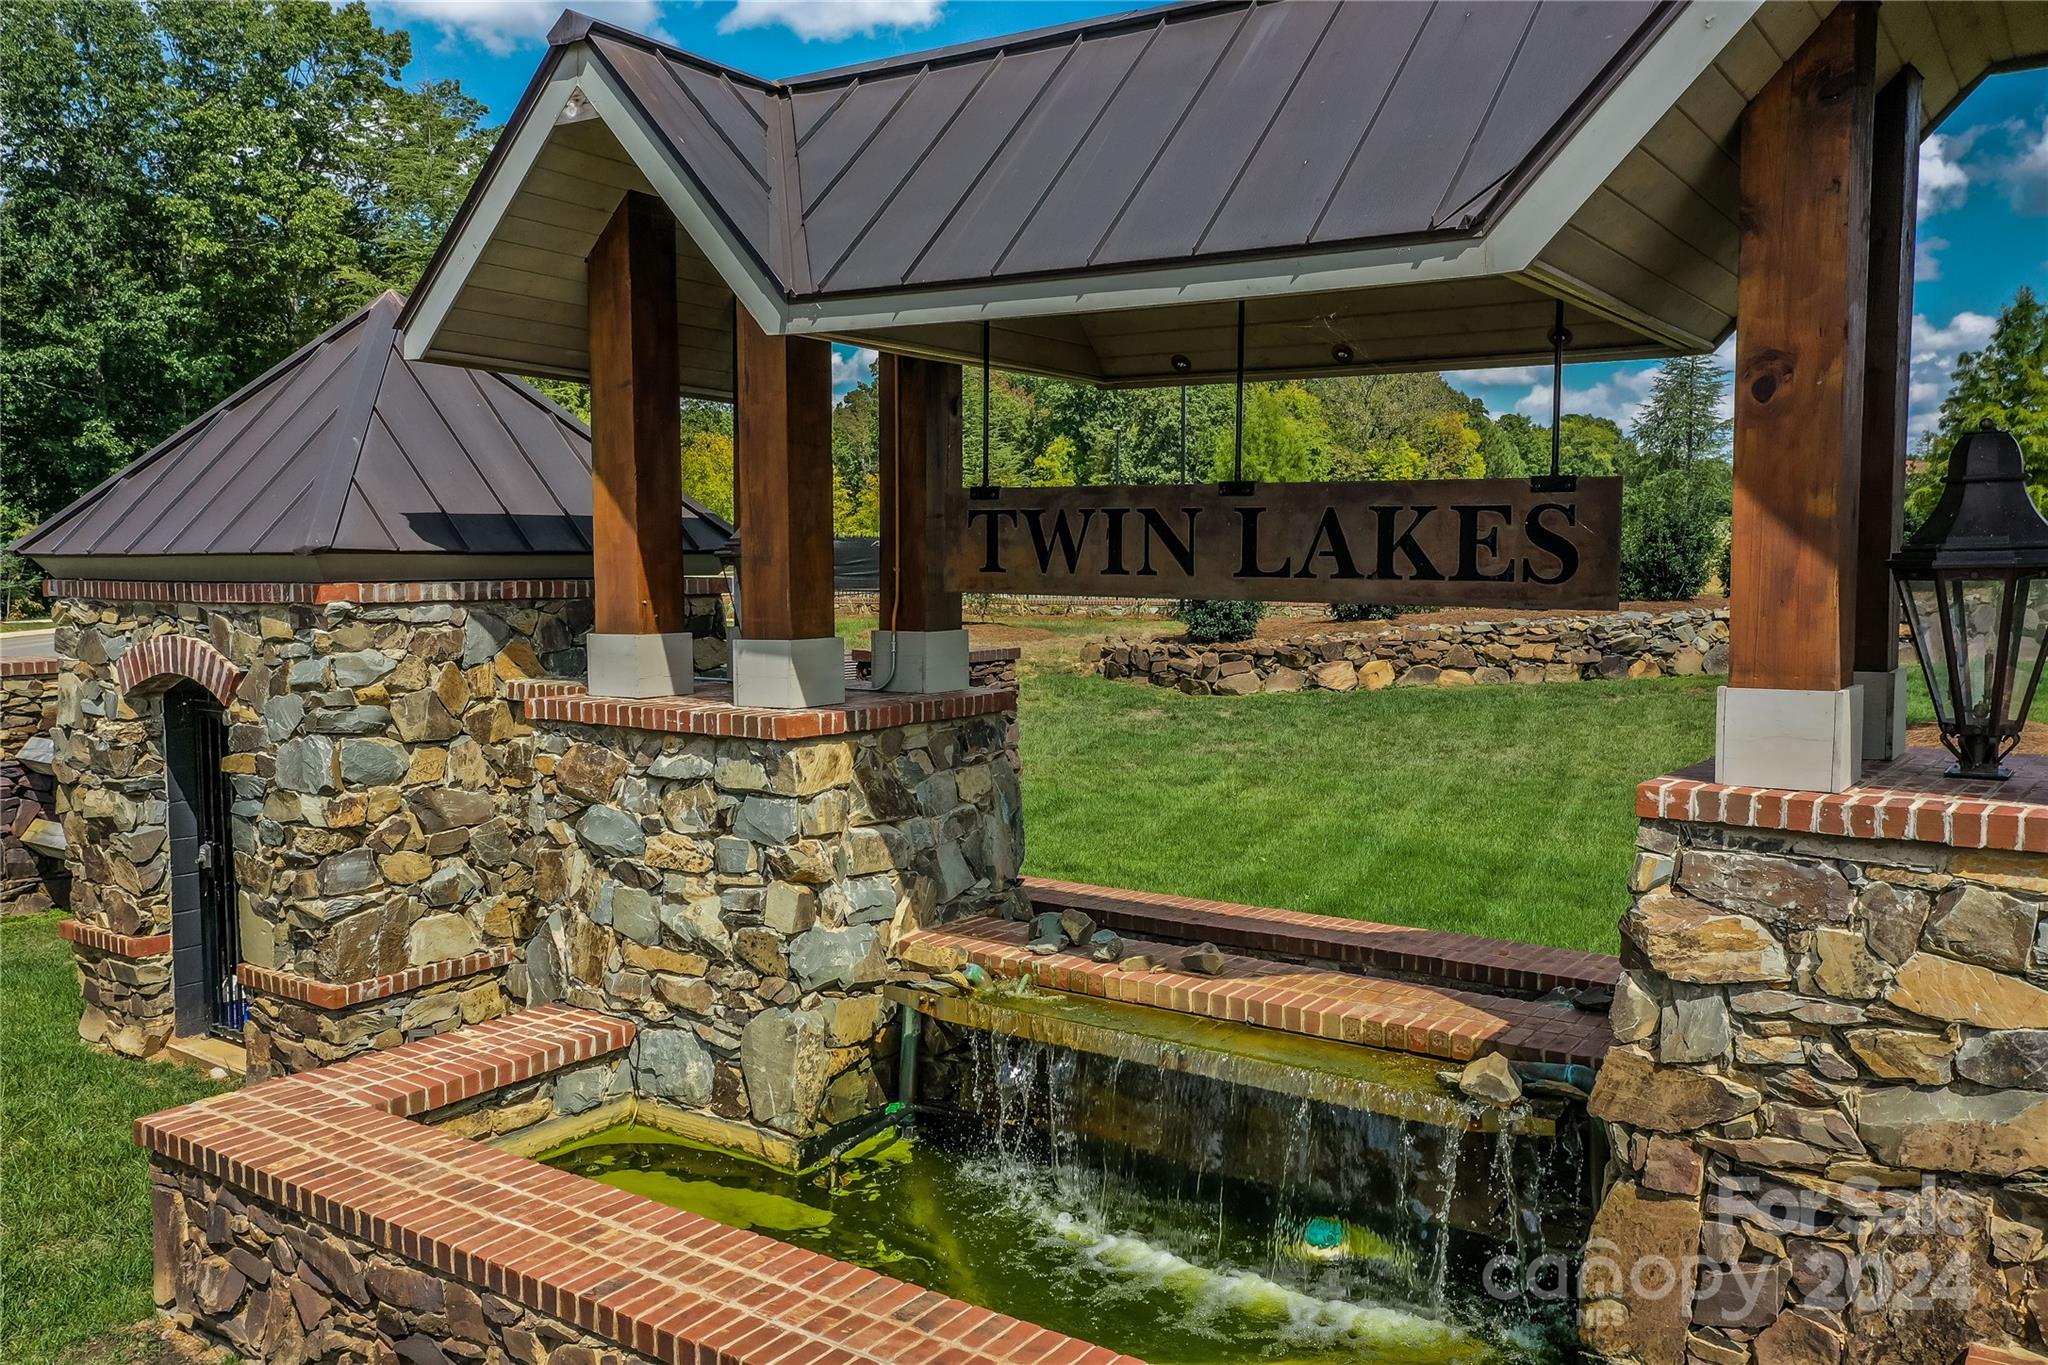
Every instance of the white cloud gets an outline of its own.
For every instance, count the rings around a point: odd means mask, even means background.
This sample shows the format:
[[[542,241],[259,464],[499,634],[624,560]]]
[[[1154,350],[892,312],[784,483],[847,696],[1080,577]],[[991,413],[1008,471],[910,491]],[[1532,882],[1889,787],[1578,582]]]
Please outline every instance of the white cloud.
[[[2048,215],[2048,115],[2044,115],[2038,128],[2016,123],[2007,126],[2006,133],[2015,152],[2010,158],[1990,162],[1989,174],[2002,183],[2012,207],[2018,213],[2030,216]]]
[[[495,56],[505,56],[522,44],[540,44],[564,8],[563,0],[380,0],[380,15],[440,30],[447,41],[468,40]],[[638,32],[661,35],[657,0],[605,0],[600,4],[582,6],[607,21]]]
[[[803,41],[839,41],[857,35],[871,35],[882,30],[909,32],[933,27],[941,16],[944,0],[735,0],[734,6],[718,21],[717,32],[728,33],[757,28],[783,26]]]
[[[1917,215],[1921,220],[1950,208],[1960,207],[1966,198],[1971,176],[1961,161],[1981,129],[1973,129],[1959,135],[1932,134],[1922,140],[1919,151]]]
[[[1940,401],[1945,397],[1956,358],[1961,352],[1980,348],[1989,341],[1996,324],[1996,318],[1967,310],[1954,315],[1946,325],[1936,328],[1923,314],[1913,315],[1910,364],[1908,433],[1914,438],[1938,422]]]
[[[1941,268],[1937,253],[1949,247],[1949,241],[1937,236],[1920,236],[1916,238],[1914,272],[1913,279],[1917,282],[1937,280],[1941,278]]]
[[[1609,379],[1580,388],[1565,386],[1563,393],[1563,411],[1567,414],[1581,414],[1612,419],[1626,431],[1631,426],[1649,394],[1657,373],[1657,366],[1617,370]],[[1547,425],[1551,410],[1551,387],[1546,381],[1532,384],[1528,392],[1515,402],[1514,410]]]
[[[832,390],[836,396],[866,380],[878,354],[874,349],[848,347],[836,345],[832,348],[831,363]]]
[[[1548,384],[1550,372],[1549,366],[1524,365],[1487,369],[1467,369],[1442,372],[1444,379],[1455,386],[1494,386]]]

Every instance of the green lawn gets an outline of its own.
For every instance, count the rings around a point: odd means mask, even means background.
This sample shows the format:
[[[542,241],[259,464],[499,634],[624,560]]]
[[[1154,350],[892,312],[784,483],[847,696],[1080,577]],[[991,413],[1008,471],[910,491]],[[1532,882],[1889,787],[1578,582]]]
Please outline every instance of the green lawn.
[[[56,914],[0,919],[0,1212],[0,1362],[95,1362],[127,1358],[132,1340],[106,1335],[150,1315],[152,1244],[146,1155],[130,1141],[133,1119],[201,1097],[225,1088],[181,1065],[133,1062],[90,1050],[75,1035],[81,1004],[70,947],[55,935]]]
[[[1613,952],[1633,851],[1635,785],[1710,754],[1716,679],[1590,682],[1565,686],[1396,689],[1371,694],[1312,692],[1233,698],[1202,697],[1068,673],[1036,669],[1025,674],[1020,717],[1028,871],[1042,875]]]
[[[34,631],[49,629],[54,624],[49,618],[26,620],[0,620],[0,634]]]

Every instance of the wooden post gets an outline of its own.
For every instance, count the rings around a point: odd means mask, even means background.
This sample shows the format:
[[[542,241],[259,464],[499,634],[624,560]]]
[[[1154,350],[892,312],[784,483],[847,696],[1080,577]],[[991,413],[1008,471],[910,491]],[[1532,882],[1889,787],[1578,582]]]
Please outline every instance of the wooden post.
[[[665,204],[655,196],[629,191],[587,257],[588,329],[592,420],[594,629],[590,643],[590,690],[599,695],[667,695],[689,691],[689,649],[681,525],[675,224]]]
[[[948,515],[955,514],[961,491],[961,368],[956,365],[884,353],[879,359],[881,548],[879,582],[879,627],[873,637],[872,674],[876,687],[890,691],[939,692],[964,689],[970,682],[967,636],[962,626],[961,595],[944,588]]]
[[[741,704],[788,707],[832,704],[844,698],[843,651],[834,632],[830,348],[822,339],[767,335],[742,308],[736,308],[736,433],[737,501],[742,514],[740,559],[741,641],[735,647],[735,700]]]
[[[1903,521],[1904,469],[1908,419],[1916,230],[1917,170],[1922,112],[1920,72],[1907,66],[1878,93],[1874,113],[1869,282],[1860,477],[1853,657],[1856,680],[1865,690],[1863,755],[1871,761],[1894,757],[1904,749],[1905,675],[1899,668],[1899,606],[1886,561],[1900,544]]]
[[[1740,140],[1741,236],[1736,369],[1730,686],[1722,692],[1716,766],[1722,781],[1836,791],[1853,784],[1860,765],[1852,658],[1864,398],[1876,30],[1875,5],[1858,2],[1835,8],[1744,112]]]

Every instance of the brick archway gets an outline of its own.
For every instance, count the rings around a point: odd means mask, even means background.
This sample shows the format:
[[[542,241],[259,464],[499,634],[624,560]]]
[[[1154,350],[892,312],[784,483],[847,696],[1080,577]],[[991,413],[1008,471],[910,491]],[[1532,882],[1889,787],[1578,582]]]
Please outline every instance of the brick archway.
[[[193,636],[177,634],[153,637],[125,651],[114,665],[115,680],[124,693],[159,691],[185,678],[197,683],[224,705],[228,704],[242,672],[208,641]]]

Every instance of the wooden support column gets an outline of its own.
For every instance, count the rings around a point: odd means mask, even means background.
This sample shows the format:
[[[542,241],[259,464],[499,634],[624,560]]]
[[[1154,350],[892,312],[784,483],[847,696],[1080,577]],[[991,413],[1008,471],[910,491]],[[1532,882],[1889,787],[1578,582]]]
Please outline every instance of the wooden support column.
[[[1903,524],[1904,472],[1908,422],[1916,226],[1918,153],[1923,113],[1920,72],[1907,66],[1878,93],[1874,111],[1870,246],[1853,651],[1855,678],[1864,689],[1863,755],[1867,761],[1894,757],[1905,748],[1905,673],[1898,667],[1900,613],[1887,562],[1900,543]]]
[[[1869,279],[1876,5],[1857,1],[1836,8],[1745,110],[1740,137],[1741,237],[1736,359],[1730,685],[1720,697],[1716,771],[1723,782],[1835,791],[1853,784],[1861,763],[1853,652]]]
[[[736,464],[740,518],[740,640],[734,652],[734,701],[746,705],[793,707],[836,704],[844,699],[844,651],[834,632],[830,346],[820,339],[767,335],[742,308],[736,307]]]
[[[690,661],[681,524],[675,223],[665,204],[655,196],[629,191],[587,257],[588,327],[592,417],[594,630],[589,641],[590,690],[597,695],[673,695],[690,689]]]
[[[873,638],[873,677],[877,686],[889,691],[934,692],[961,690],[969,685],[968,640],[962,625],[961,594],[946,590],[943,577],[949,514],[956,515],[961,489],[961,368],[957,365],[884,353],[879,359],[881,533],[879,627]]]

